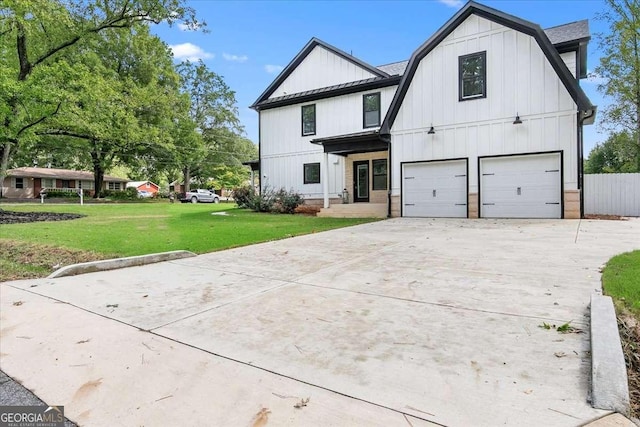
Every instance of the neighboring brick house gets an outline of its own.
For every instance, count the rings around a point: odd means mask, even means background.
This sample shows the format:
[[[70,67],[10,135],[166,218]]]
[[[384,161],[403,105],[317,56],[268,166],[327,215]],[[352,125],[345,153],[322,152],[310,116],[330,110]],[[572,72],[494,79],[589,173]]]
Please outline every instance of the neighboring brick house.
[[[509,217],[578,218],[583,214],[582,195],[583,126],[594,123],[596,109],[578,83],[587,75],[587,45],[590,39],[588,21],[579,21],[543,30],[538,25],[472,1],[468,3],[412,54],[410,60],[374,67],[314,37],[251,106],[259,113],[261,186],[296,190],[310,202],[324,205],[322,215],[341,216],[343,199],[366,212],[377,212],[379,216],[442,217]]]
[[[160,187],[156,184],[150,181],[131,181],[126,184],[126,188],[135,188],[140,191],[146,191],[150,193],[155,194],[160,190]]]
[[[79,189],[88,190],[90,194],[94,194],[94,176],[92,172],[50,168],[28,167],[20,167],[22,168],[11,169],[7,171],[7,175],[0,189],[0,196],[5,198],[14,199],[19,199],[38,198],[41,190],[46,189],[50,195],[58,191],[75,191]],[[120,178],[104,175],[103,189],[118,190],[124,190],[128,180]]]

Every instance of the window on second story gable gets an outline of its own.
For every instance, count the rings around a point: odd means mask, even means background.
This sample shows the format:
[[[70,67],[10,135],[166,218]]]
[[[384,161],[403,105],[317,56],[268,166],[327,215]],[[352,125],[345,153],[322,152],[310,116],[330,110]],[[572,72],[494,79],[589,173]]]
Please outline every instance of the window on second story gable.
[[[380,93],[367,94],[363,95],[363,127],[366,128],[380,126]]]
[[[484,51],[459,57],[459,101],[486,97],[486,51]]]
[[[308,105],[302,106],[302,136],[316,135],[316,115],[315,104]]]

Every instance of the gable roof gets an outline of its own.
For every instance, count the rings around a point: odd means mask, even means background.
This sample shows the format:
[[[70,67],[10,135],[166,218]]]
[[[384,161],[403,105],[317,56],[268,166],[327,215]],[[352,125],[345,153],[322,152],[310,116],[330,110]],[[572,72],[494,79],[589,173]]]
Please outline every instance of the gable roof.
[[[156,187],[159,188],[159,185],[147,180],[148,181],[129,181],[126,186],[127,187],[132,187],[136,188],[144,184],[148,184],[147,183]]]
[[[19,168],[11,169],[7,171],[7,176],[29,178],[45,178],[52,179],[75,180],[93,180],[94,176],[93,172],[51,168],[29,167],[21,167]],[[103,180],[106,182],[127,182],[129,180],[107,175],[104,175]]]
[[[312,38],[285,68],[250,107],[255,109],[261,102],[269,98],[273,93],[305,59],[313,50],[315,47],[320,46],[327,50],[344,59],[368,71],[378,77],[382,78],[391,77],[386,72],[370,65],[359,59],[315,37]]]
[[[433,35],[412,54],[405,72],[380,129],[380,134],[389,134],[391,128],[420,62],[466,19],[473,14],[534,37],[549,62],[576,104],[579,110],[584,112],[592,111],[596,108],[588,98],[561,58],[558,52],[548,37],[539,25],[489,7],[482,5],[471,0],[450,19]],[[569,31],[557,31],[558,37],[562,34],[568,35]]]

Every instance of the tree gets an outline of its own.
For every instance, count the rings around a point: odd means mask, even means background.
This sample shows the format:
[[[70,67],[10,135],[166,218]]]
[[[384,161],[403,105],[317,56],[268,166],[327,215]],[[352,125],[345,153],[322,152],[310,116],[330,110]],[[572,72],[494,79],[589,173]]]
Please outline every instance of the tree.
[[[609,24],[610,32],[602,37],[600,43],[603,54],[599,65],[594,72],[605,80],[598,87],[599,91],[614,100],[602,113],[602,126],[609,131],[618,132],[618,137],[615,133],[610,139],[618,140],[622,132],[626,132],[627,137],[631,138],[635,149],[624,151],[633,156],[629,160],[635,163],[635,170],[640,170],[640,2],[636,0],[605,0],[608,10],[599,16]]]
[[[188,191],[192,178],[203,182],[213,175],[213,168],[221,164],[220,147],[225,146],[230,141],[235,141],[242,130],[238,117],[235,96],[235,92],[228,87],[221,76],[209,70],[203,62],[194,63],[187,61],[180,64],[178,68],[181,78],[183,92],[188,95],[191,102],[189,115],[197,135],[185,135],[187,144],[182,144],[182,149],[176,158],[182,172],[185,190]]]
[[[173,150],[172,130],[175,125],[176,111],[185,110],[188,106],[187,100],[179,94],[179,78],[174,69],[169,49],[160,39],[150,34],[147,25],[135,24],[127,30],[107,30],[77,53],[79,57],[72,60],[85,74],[74,82],[71,100],[59,115],[48,121],[46,129],[37,133],[51,137],[73,138],[84,142],[82,152],[91,157],[89,161],[94,172],[94,197],[100,196],[105,171],[119,162],[134,167],[150,163],[156,158],[163,158],[166,152]]]
[[[38,128],[57,115],[70,94],[65,83],[80,76],[76,72],[75,64],[67,61],[62,55],[78,48],[106,30],[130,29],[134,24],[166,21],[170,24],[176,21],[181,20],[192,26],[198,26],[193,9],[184,6],[186,0],[76,0],[72,1],[52,0],[3,0],[0,7],[0,183],[4,180],[11,156],[22,142],[36,140]]]
[[[590,153],[588,158],[585,163],[585,173],[617,173],[640,172],[638,165],[635,160],[638,155],[634,137],[627,131],[613,133],[604,143],[597,145]]]

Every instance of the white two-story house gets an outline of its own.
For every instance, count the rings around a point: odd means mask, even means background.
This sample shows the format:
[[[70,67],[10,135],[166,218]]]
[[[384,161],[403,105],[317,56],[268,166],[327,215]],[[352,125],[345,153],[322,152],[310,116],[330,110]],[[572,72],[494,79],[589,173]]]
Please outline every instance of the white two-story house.
[[[590,38],[587,20],[542,30],[538,25],[470,1],[410,56],[410,60],[374,67],[314,37],[251,106],[259,113],[261,187],[292,189],[302,194],[309,203],[322,203],[324,215],[340,215],[360,206],[368,214],[383,216],[489,218],[579,218],[582,214],[582,127],[593,123],[596,110],[579,85],[579,80],[586,77],[587,45]]]

